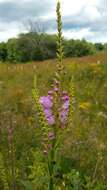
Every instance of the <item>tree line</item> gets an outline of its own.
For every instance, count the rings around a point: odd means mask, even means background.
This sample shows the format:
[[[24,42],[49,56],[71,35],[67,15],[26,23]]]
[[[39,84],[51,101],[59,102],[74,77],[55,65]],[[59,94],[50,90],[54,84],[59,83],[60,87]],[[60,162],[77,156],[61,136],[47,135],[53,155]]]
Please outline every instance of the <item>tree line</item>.
[[[14,38],[10,39],[6,42],[1,42],[0,45],[0,61],[5,62],[16,62],[14,63],[21,62],[36,61],[40,61],[48,59],[56,58],[56,40],[57,36],[55,35],[51,35],[44,33],[40,33],[30,32],[28,33],[19,35],[18,38]],[[91,55],[97,52],[97,51],[101,51],[107,49],[107,44],[97,43],[94,44],[86,41],[87,40],[76,40],[72,39],[68,40],[63,38],[63,43],[65,55],[65,57],[80,57],[88,55]]]

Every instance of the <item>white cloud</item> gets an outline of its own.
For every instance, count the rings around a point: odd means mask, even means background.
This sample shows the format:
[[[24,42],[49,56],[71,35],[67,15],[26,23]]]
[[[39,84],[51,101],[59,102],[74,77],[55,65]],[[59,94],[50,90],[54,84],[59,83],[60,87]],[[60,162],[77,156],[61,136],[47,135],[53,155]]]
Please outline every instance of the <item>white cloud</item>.
[[[62,8],[64,17],[65,15],[68,16],[66,15],[78,14],[78,12],[80,12],[84,7],[89,8],[87,7],[91,7],[91,12],[95,11],[94,10],[93,8],[94,8],[100,4],[101,2],[101,0],[64,0],[60,1],[62,2]]]
[[[94,6],[88,6],[90,7],[85,7],[84,12],[85,17],[89,20],[92,21],[93,21],[97,20],[101,18],[101,15],[97,8]]]
[[[90,32],[89,28],[83,28],[85,29],[81,29],[77,31],[78,30],[72,30],[64,31],[63,34],[66,38],[79,39],[81,39],[86,38],[90,36],[90,37],[94,35]]]
[[[11,2],[15,1],[13,0],[0,0],[0,3]]]
[[[0,41],[6,41],[10,38],[19,36],[17,35],[22,32],[22,30],[25,32],[23,29],[22,25],[20,25],[20,24],[16,22],[11,22],[13,23],[0,23]]]

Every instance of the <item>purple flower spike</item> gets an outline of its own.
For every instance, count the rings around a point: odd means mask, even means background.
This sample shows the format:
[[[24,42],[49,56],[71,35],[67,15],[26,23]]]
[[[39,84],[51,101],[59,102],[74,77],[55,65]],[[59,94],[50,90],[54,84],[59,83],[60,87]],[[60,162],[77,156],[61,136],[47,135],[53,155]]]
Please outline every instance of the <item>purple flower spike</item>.
[[[54,92],[58,92],[59,90],[60,89],[56,86],[58,85],[54,86],[54,89],[49,91],[47,96],[42,96],[40,99],[40,103],[42,104],[44,113],[47,121],[49,125],[54,125],[55,123],[55,117],[52,110],[53,106],[53,100],[54,96],[52,96]],[[64,95],[60,98],[62,99],[62,103],[61,106],[59,106],[57,111],[59,112],[59,116],[61,124],[61,125],[65,126],[65,125],[67,121],[68,114],[69,110],[70,102],[69,98],[70,99],[66,91],[64,91],[61,93]],[[50,140],[51,139],[56,138],[52,135],[53,134],[49,135]],[[57,84],[60,84],[58,83],[60,82],[56,81]],[[63,128],[62,126],[61,128]]]

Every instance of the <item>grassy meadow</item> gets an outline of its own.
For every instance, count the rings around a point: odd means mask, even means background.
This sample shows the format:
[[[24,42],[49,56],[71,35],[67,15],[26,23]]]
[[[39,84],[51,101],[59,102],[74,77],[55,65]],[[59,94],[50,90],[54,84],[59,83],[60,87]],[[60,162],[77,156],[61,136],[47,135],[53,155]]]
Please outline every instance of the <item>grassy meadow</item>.
[[[56,60],[47,60],[49,61],[27,63],[25,64],[18,64],[0,63],[0,153],[0,190],[25,190],[44,190],[47,183],[46,171],[40,150],[42,138],[41,129],[36,120],[35,106],[32,94],[34,76],[36,75],[37,79],[37,83],[40,95],[46,94],[50,87],[56,66]],[[66,179],[66,175],[71,179],[71,183],[76,184],[76,186],[72,185],[72,188],[67,188],[73,190],[107,190],[107,54],[105,51],[104,53],[100,53],[93,56],[89,56],[81,58],[65,59],[64,61],[65,71],[64,82],[67,91],[72,75],[74,79],[75,101],[75,107],[73,115],[73,125],[69,132],[64,138],[60,151],[61,157],[60,164],[62,167],[61,172]],[[72,170],[72,176],[70,173]]]

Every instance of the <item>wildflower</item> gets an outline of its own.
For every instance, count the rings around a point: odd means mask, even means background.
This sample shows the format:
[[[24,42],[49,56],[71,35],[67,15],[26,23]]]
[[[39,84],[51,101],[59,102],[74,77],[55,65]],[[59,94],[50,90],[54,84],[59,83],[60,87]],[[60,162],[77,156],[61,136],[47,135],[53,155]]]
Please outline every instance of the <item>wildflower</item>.
[[[68,109],[69,107],[69,100],[68,100],[65,102],[64,103],[62,107],[64,109]]]
[[[62,93],[63,95],[67,95],[68,94],[67,91],[63,91]]]
[[[52,107],[53,103],[52,104],[51,97],[49,96],[43,96],[40,98],[40,102],[43,106],[43,107],[48,109]]]
[[[91,105],[91,103],[89,102],[84,102],[80,104],[79,107],[80,108],[83,110],[87,110],[90,109]]]
[[[48,123],[48,124],[53,125],[55,122],[54,116],[52,115],[52,111],[49,109],[45,109],[44,111],[46,119],[47,119]]]
[[[55,124],[55,120],[53,116],[48,117],[46,118],[48,122],[48,124],[52,125]]]
[[[42,104],[43,108],[43,110],[45,114],[46,119],[49,125],[53,125],[55,122],[54,116],[52,114],[52,110],[51,109],[53,105],[52,98],[53,97],[49,95],[47,96],[42,96],[40,99],[40,103]]]
[[[64,110],[63,109],[60,113],[60,119],[61,123],[65,124],[65,123],[67,119],[68,111]]]
[[[48,90],[48,95],[53,95],[53,91],[51,89],[49,92]]]
[[[55,139],[55,134],[52,132],[51,131],[48,135],[49,139],[51,140]]]
[[[52,111],[49,109],[45,109],[44,112],[47,118],[52,116]]]
[[[52,110],[54,106],[53,101],[54,103],[53,98],[55,97],[50,95],[52,95],[53,91],[54,90],[52,90],[48,92],[48,94],[52,94],[47,96],[42,96],[40,99],[40,103],[42,104],[43,108],[43,110],[45,114],[46,119],[49,125],[51,125],[55,124],[55,119],[56,119],[52,112]],[[67,120],[69,109],[69,104],[70,104],[69,100],[69,96],[68,96],[66,91],[64,91],[62,98],[61,96],[61,101],[62,103],[57,111],[58,111],[58,113],[61,124],[64,124],[65,125]],[[55,88],[56,93],[58,90],[58,88]]]
[[[53,117],[52,110],[51,109],[53,105],[52,98],[49,94],[48,96],[42,96],[40,99],[40,103],[42,104],[43,108],[43,110],[45,114],[46,119],[49,125],[53,125],[55,122],[54,115]]]
[[[65,128],[65,124],[61,123],[60,128],[63,129]]]
[[[59,90],[56,86],[54,89],[55,92],[58,92]]]

